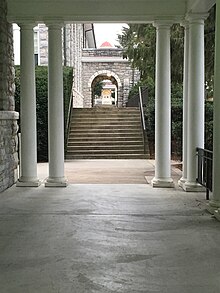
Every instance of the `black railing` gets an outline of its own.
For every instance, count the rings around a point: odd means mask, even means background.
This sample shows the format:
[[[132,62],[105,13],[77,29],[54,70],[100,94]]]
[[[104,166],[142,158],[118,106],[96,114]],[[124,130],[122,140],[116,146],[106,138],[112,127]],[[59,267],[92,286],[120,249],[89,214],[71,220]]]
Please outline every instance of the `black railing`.
[[[141,116],[142,129],[143,133],[144,147],[144,153],[146,153],[146,126],[145,122],[144,109],[143,103],[142,90],[140,86],[139,88],[139,105]]]
[[[70,128],[70,123],[72,114],[73,104],[73,89],[72,87],[70,99],[69,100],[68,111],[66,123],[65,134],[65,150],[67,146],[69,132]]]
[[[126,103],[126,107],[139,107],[140,99],[139,91],[138,93],[128,99],[128,102]],[[142,86],[138,88],[141,89],[142,103],[144,108],[146,106],[147,102],[148,95],[148,91],[147,87]]]
[[[143,134],[144,148],[144,153],[146,153],[147,152],[146,147],[146,139],[147,141],[146,132],[146,128],[144,112],[144,107],[146,107],[147,101],[148,92],[147,87],[143,87],[141,86],[140,85],[138,94],[137,94],[130,98],[129,99],[126,105],[128,107],[139,107],[141,116],[141,121]]]
[[[212,191],[212,178],[213,152],[205,149],[199,148],[197,148],[198,164],[198,175],[197,182],[206,188],[206,199],[209,200],[209,191],[213,192]]]

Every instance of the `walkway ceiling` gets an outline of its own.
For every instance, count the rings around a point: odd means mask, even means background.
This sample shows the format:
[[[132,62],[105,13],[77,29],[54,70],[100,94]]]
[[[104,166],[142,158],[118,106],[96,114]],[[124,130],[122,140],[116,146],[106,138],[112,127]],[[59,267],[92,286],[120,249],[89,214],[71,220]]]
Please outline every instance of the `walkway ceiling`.
[[[8,0],[8,20],[16,23],[29,21],[44,22],[115,22],[134,22],[139,23],[148,22],[152,22],[156,20],[167,20],[175,22],[179,22],[184,19],[188,13],[207,13],[211,7],[215,4],[215,0],[113,0],[109,1],[101,0],[24,0]]]

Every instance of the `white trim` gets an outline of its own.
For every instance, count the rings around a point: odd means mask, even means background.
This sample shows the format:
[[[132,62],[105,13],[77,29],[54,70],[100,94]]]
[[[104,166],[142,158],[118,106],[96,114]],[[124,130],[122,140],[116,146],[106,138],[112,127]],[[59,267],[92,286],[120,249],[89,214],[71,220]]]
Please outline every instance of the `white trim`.
[[[122,86],[119,76],[113,72],[109,70],[102,70],[98,71],[90,77],[90,78],[88,82],[88,87],[91,88],[92,83],[95,78],[100,75],[106,74],[107,76],[111,76],[115,78],[116,82],[117,80],[118,87],[121,87]]]

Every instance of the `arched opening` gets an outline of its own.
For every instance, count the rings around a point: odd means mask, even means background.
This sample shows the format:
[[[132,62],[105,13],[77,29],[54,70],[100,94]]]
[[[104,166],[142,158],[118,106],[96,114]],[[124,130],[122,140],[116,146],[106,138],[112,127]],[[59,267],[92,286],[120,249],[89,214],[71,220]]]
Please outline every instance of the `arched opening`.
[[[113,72],[109,70],[100,70],[102,71],[98,71],[90,77],[88,84],[89,91],[91,94],[91,104],[89,104],[93,107],[98,106],[121,107],[122,92],[122,85],[118,75]]]
[[[104,74],[101,74],[94,78],[91,85],[92,99],[92,107],[97,106],[118,106],[118,84],[116,79],[112,76]]]

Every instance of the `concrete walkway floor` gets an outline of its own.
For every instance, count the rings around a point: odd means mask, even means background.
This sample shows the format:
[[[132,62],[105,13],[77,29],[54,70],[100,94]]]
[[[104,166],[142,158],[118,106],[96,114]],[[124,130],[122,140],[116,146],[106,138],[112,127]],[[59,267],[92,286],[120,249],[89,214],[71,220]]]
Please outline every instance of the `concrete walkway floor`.
[[[149,184],[154,175],[154,160],[146,160],[142,159],[130,160],[116,160],[114,159],[104,160],[98,159],[100,160],[81,160],[65,161],[65,175],[68,180],[70,184],[133,184],[146,184],[148,180]],[[39,179],[44,180],[48,175],[48,163],[42,163],[38,165],[38,169]],[[178,163],[172,161],[172,176],[176,183],[181,176],[181,171],[174,166]]]
[[[204,194],[185,193],[179,189],[153,189],[150,185],[146,184],[72,184],[65,188],[46,188],[42,185],[38,188],[19,188],[14,186],[8,190],[0,194],[0,293],[48,293],[52,292],[69,293],[133,293],[220,293],[220,224],[203,210]]]

